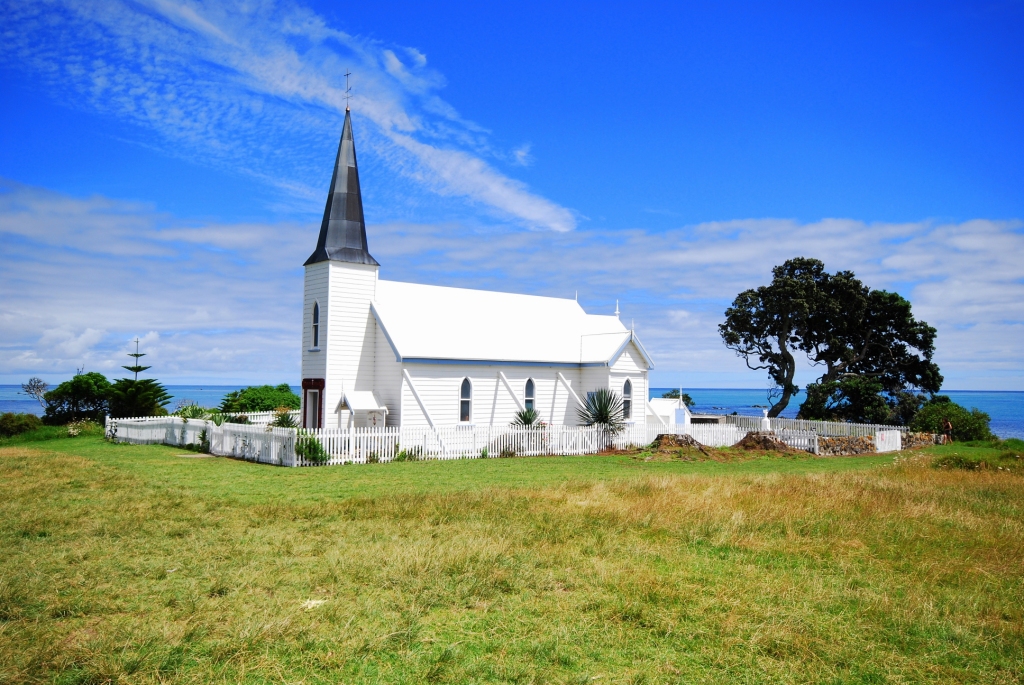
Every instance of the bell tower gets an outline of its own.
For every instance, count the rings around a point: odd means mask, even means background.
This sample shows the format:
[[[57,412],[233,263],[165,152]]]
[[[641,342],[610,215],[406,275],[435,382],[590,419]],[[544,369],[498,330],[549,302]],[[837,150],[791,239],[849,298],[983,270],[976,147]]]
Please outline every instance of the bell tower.
[[[346,108],[344,123],[316,248],[305,264],[302,351],[302,426],[308,428],[339,428],[339,405],[345,391],[372,390],[374,362],[374,324],[369,306],[375,295],[379,264],[368,251],[350,110]]]

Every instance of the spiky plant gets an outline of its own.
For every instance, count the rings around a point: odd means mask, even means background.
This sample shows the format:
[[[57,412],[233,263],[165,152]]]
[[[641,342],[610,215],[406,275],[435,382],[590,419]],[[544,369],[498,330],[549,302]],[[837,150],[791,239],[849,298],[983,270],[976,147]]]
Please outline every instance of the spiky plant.
[[[617,393],[605,388],[587,394],[584,406],[577,408],[577,415],[582,424],[589,426],[596,425],[603,427],[612,433],[617,433],[622,430],[625,424],[624,418],[622,397]]]
[[[279,407],[276,411],[275,417],[269,425],[273,427],[288,428],[297,428],[297,423],[295,419],[292,415],[290,409],[286,407]]]
[[[189,403],[183,403],[174,411],[172,415],[185,419],[207,419],[210,411],[194,403]]]
[[[524,427],[537,425],[539,417],[535,409],[527,408],[516,413],[512,425],[517,426],[524,426]]]

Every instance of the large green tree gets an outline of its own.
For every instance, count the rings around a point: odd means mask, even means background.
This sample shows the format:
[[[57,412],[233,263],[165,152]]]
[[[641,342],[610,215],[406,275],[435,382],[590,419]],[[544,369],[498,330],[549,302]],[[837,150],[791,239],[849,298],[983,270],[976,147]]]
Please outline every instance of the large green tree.
[[[299,409],[301,398],[293,392],[287,384],[281,384],[277,386],[264,385],[260,386],[252,386],[228,393],[222,400],[221,407],[222,412],[253,412],[272,411],[282,407],[290,409]]]
[[[115,381],[111,386],[108,394],[110,415],[115,418],[166,415],[167,411],[164,407],[169,403],[171,396],[166,390],[163,385],[154,379],[133,379],[123,378]]]
[[[820,260],[796,257],[773,269],[772,283],[740,293],[725,313],[725,321],[718,327],[724,343],[742,357],[751,369],[766,370],[773,384],[769,416],[779,416],[799,389],[794,380],[800,356],[825,369],[817,383],[808,386],[808,401],[800,408],[803,417],[854,420],[904,414],[917,390],[935,394],[941,386],[942,376],[932,360],[936,330],[913,317],[910,303],[896,293],[869,289],[848,270],[829,274]]]
[[[110,386],[108,379],[99,372],[77,373],[73,378],[60,384],[55,388],[45,393],[44,398],[46,404],[43,422],[52,425],[62,425],[72,421],[83,420],[90,420],[102,422],[108,410],[108,393]]]

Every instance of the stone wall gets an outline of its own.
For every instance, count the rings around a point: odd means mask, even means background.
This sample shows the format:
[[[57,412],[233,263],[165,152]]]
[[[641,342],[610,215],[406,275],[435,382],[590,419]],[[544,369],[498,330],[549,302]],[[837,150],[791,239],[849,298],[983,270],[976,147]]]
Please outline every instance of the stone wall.
[[[876,450],[873,436],[865,436],[861,437],[818,437],[819,456],[833,456],[874,454]]]
[[[902,443],[903,449],[914,449],[939,444],[941,440],[942,436],[938,434],[924,433],[915,433],[909,432],[903,434]]]

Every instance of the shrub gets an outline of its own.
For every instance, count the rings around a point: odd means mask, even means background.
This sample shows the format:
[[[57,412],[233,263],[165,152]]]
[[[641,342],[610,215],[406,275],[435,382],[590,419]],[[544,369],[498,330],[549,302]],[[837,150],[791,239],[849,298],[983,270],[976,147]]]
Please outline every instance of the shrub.
[[[990,440],[993,436],[989,427],[990,418],[988,414],[975,408],[968,410],[964,407],[951,401],[948,396],[936,396],[924,405],[911,422],[910,426],[913,431],[943,434],[942,424],[947,418],[952,425],[952,437],[956,441]]]
[[[483,447],[481,451],[480,456],[481,459],[487,459],[489,454],[489,451],[487,447]]]
[[[963,455],[954,454],[952,455],[944,455],[936,457],[931,461],[934,468],[952,468],[966,470],[975,470],[981,467],[982,460],[979,458],[974,458]]]
[[[76,437],[84,432],[89,432],[90,428],[97,425],[93,422],[83,420],[71,422],[67,426],[67,431],[68,437]]]
[[[512,458],[516,457],[516,453],[513,449],[506,447],[499,453],[499,458]]]
[[[975,456],[968,456],[957,454],[943,455],[935,457],[931,464],[933,468],[944,469],[955,469],[971,471],[976,470],[994,470],[1017,471],[1024,470],[1024,456],[1017,451],[1008,451],[997,455]]]
[[[397,453],[394,459],[395,462],[416,461],[421,460],[423,451],[421,447],[412,447],[407,449],[403,449]]]
[[[0,416],[0,437],[9,437],[40,428],[43,424],[42,420],[36,415],[24,413],[5,413]]]
[[[105,376],[97,372],[90,372],[76,375],[71,379],[60,384],[54,389],[45,393],[44,398],[46,406],[43,422],[49,425],[65,425],[70,422],[84,419],[96,421],[102,421],[108,412],[108,396],[111,385]]]
[[[68,431],[66,426],[50,426],[44,424],[42,427],[24,432],[9,438],[0,437],[0,443],[5,443],[9,440],[21,443],[26,442],[34,442],[64,439],[68,438]]]
[[[271,411],[283,407],[289,409],[299,409],[301,401],[300,397],[291,391],[290,387],[286,383],[275,386],[266,385],[260,386],[252,386],[228,393],[223,399],[220,407],[222,412],[254,412]]]
[[[662,398],[675,399],[681,399],[684,404],[688,407],[693,407],[695,403],[691,396],[687,393],[683,393],[678,389],[673,389],[662,394]]]
[[[836,381],[813,383],[806,386],[806,398],[800,407],[798,417],[802,419],[894,425],[905,425],[925,402],[926,396],[905,390],[894,393],[886,392],[882,383],[878,379],[853,376]]]
[[[324,464],[329,458],[328,454],[321,443],[314,435],[306,434],[300,434],[297,439],[295,449],[296,454],[305,459],[316,464]]]
[[[276,415],[269,425],[273,427],[290,428],[297,428],[297,423],[287,407],[278,407],[276,411]]]
[[[210,414],[210,410],[204,408],[195,403],[188,402],[180,405],[171,415],[186,419],[206,419]]]
[[[247,425],[251,423],[247,415],[243,414],[237,415],[227,415],[221,414],[222,422]]]

